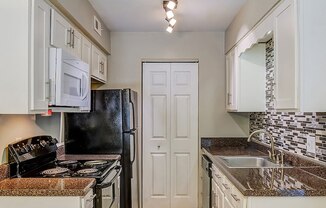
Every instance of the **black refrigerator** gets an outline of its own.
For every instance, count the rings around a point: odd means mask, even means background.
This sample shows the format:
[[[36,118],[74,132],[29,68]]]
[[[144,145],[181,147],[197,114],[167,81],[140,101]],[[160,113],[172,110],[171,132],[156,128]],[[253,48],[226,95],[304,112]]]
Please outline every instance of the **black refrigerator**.
[[[126,208],[137,207],[139,201],[135,202],[138,198],[137,148],[138,144],[137,135],[137,93],[129,89],[119,89],[115,90],[92,90],[91,109],[90,113],[65,113],[65,127],[64,131],[65,139],[65,154],[121,154],[121,159],[122,170],[121,177],[121,207]]]

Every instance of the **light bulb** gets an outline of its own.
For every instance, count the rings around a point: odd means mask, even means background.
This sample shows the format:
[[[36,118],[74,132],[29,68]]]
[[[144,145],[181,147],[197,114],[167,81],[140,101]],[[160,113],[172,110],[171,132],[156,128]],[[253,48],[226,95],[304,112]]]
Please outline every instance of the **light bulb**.
[[[173,27],[176,23],[177,22],[176,19],[172,18],[169,20],[169,24]]]
[[[170,19],[174,17],[173,11],[170,10],[166,12],[167,18],[168,19]]]
[[[173,1],[169,1],[167,5],[167,9],[168,8],[171,10],[175,9],[176,5],[176,2]]]
[[[166,29],[167,32],[172,33],[173,29],[171,26],[167,26],[169,27]]]

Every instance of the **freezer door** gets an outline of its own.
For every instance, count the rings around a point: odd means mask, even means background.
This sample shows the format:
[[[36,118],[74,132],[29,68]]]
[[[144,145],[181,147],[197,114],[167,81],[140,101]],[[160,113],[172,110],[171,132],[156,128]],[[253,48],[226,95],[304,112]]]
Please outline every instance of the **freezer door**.
[[[123,143],[122,120],[122,90],[97,90],[92,92],[92,109],[90,113],[65,113],[65,148],[67,154],[123,154]]]

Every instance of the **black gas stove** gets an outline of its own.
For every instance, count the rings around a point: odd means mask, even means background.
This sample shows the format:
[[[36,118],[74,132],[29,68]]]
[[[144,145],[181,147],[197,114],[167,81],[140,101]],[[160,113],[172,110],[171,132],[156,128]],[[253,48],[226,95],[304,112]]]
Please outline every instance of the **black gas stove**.
[[[57,140],[49,136],[38,136],[23,140],[8,146],[9,152],[10,178],[20,177],[57,178],[79,177],[80,178],[84,177],[96,179],[96,184],[94,188],[96,195],[95,201],[94,203],[96,208],[109,207],[116,208],[114,207],[119,207],[119,199],[120,195],[119,184],[119,177],[122,169],[117,160],[68,160],[58,161],[56,158]]]

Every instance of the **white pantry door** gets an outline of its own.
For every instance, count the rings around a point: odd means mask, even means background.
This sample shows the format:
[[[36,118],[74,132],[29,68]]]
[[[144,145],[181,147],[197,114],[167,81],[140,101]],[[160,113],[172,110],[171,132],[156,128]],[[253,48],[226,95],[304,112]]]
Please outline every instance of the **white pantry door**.
[[[143,202],[144,208],[198,208],[198,143],[198,63],[144,63],[143,66]]]

